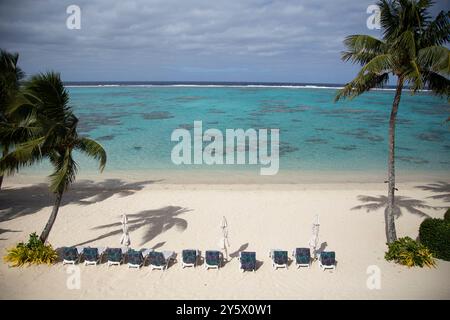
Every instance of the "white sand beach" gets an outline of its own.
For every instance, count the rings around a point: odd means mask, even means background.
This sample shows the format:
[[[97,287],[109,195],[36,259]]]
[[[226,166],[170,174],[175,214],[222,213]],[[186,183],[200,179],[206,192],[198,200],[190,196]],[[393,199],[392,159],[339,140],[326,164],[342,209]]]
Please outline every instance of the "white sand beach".
[[[81,289],[67,289],[68,268],[60,263],[50,266],[11,268],[2,261],[0,265],[0,299],[417,299],[450,299],[450,263],[438,259],[436,268],[408,268],[384,261],[385,243],[383,208],[386,192],[384,183],[369,183],[249,184],[174,184],[116,180],[101,180],[94,182],[80,179],[65,196],[58,216],[48,241],[55,247],[79,245],[119,247],[120,226],[97,228],[103,225],[119,223],[121,214],[128,213],[132,247],[180,251],[185,248],[216,249],[221,236],[220,223],[223,215],[228,219],[232,258],[221,270],[206,270],[202,267],[182,269],[179,261],[164,272],[143,267],[139,270],[128,269],[126,265],[108,268],[105,264],[94,266],[80,265]],[[44,184],[46,180],[28,182],[25,176],[7,177],[0,193],[0,250],[3,256],[5,249],[28,237],[29,233],[42,230],[50,214],[53,198]],[[398,236],[417,237],[419,225],[423,218],[420,213],[441,218],[445,210],[435,208],[448,206],[448,189],[435,192],[418,188],[437,180],[415,182],[409,181],[398,184],[398,204],[402,215],[396,220]],[[321,271],[315,262],[310,269],[297,269],[293,263],[288,269],[273,270],[268,253],[272,247],[291,251],[296,247],[308,246],[313,218],[318,213],[320,217],[320,242],[325,249],[336,251],[337,270]],[[243,250],[256,251],[259,268],[255,273],[241,273],[236,253]],[[372,265],[379,267],[381,272],[381,289],[369,290],[366,284],[368,277],[367,268]],[[351,208],[366,204],[370,210]]]

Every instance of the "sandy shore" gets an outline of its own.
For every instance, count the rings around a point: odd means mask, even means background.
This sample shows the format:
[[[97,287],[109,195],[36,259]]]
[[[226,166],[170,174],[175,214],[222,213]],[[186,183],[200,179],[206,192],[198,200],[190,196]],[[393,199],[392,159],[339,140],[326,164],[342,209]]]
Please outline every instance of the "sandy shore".
[[[126,267],[80,266],[81,288],[72,290],[67,288],[68,269],[60,264],[48,267],[9,268],[4,262],[0,262],[0,298],[5,299],[117,299],[381,299],[450,299],[450,263],[438,260],[437,269],[411,269],[386,262],[383,257],[386,248],[383,215],[386,187],[383,183],[360,183],[250,184],[171,184],[135,178],[129,181],[114,179],[95,181],[79,180],[66,195],[49,240],[55,247],[83,244],[94,246],[119,246],[120,226],[106,226],[119,221],[121,213],[127,213],[134,223],[130,224],[132,247],[180,251],[184,248],[216,249],[221,235],[219,226],[222,215],[228,218],[231,249],[234,258],[241,249],[256,251],[259,267],[256,273],[240,273],[237,258],[231,259],[223,269],[205,271],[203,267],[182,269],[177,262],[166,271],[132,270]],[[0,250],[3,256],[6,248],[27,237],[33,231],[41,231],[49,216],[53,199],[46,186],[45,179],[29,179],[19,176],[6,179],[0,194]],[[399,183],[398,202],[401,214],[396,221],[398,236],[417,237],[419,225],[425,215],[441,218],[450,198],[449,180],[442,184],[440,188],[425,190],[418,186],[428,186],[437,180],[410,182]],[[338,267],[335,271],[321,271],[315,262],[311,269],[297,270],[293,264],[288,270],[273,270],[268,255],[270,248],[279,248],[291,251],[296,247],[306,246],[311,235],[311,224],[315,214],[320,214],[320,242],[323,248],[336,251]],[[368,277],[367,268],[373,265],[379,267],[381,274],[381,289],[369,290],[366,284]]]

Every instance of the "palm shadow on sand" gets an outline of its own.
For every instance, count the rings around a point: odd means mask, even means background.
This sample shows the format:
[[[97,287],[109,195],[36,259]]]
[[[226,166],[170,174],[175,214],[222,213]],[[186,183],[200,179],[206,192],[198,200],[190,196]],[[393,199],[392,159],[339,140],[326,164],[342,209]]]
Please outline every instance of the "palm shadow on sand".
[[[235,251],[229,254],[229,257],[232,258],[237,258],[239,257],[239,253],[244,251],[248,248],[249,244],[250,243],[246,243],[242,245],[241,245],[238,250]]]
[[[432,210],[442,209],[439,207],[435,207],[427,205],[423,200],[413,199],[408,197],[402,196],[395,196],[394,218],[399,218],[405,211],[425,218],[431,217],[421,210],[425,209],[434,209]],[[365,203],[354,207],[350,210],[360,210],[364,209],[368,212],[370,212],[385,208],[384,212],[386,213],[387,207],[387,203],[388,197],[383,195],[375,196],[358,195],[358,201]]]
[[[159,235],[174,227],[180,231],[184,231],[188,225],[187,221],[178,216],[192,210],[178,206],[168,206],[154,210],[147,210],[132,214],[127,214],[128,220],[128,227],[132,242],[133,244],[133,237],[132,232],[142,228],[146,228],[145,234],[140,244],[140,246],[152,240]],[[122,225],[118,216],[118,222],[109,224],[101,225],[92,229],[96,230],[100,230],[114,228],[114,230],[101,235],[95,238],[87,240],[75,245],[79,246],[94,242],[108,237],[117,236],[117,243],[119,242],[119,238],[122,233]],[[151,247],[155,249],[162,247],[165,242],[161,242]]]
[[[71,187],[63,196],[61,207],[68,204],[88,205],[103,201],[115,195],[122,197],[129,196],[141,190],[147,185],[162,181],[160,180],[150,180],[135,182],[127,182],[120,179],[105,179],[107,180],[97,182],[90,180],[82,180],[73,184]],[[11,220],[20,217],[35,213],[46,207],[52,206],[54,202],[54,196],[48,189],[48,184],[44,183],[17,188],[3,188],[0,192],[0,222]]]
[[[439,194],[435,195],[427,197],[428,198],[436,200],[441,200],[448,203],[450,202],[450,183],[439,181],[437,182],[424,185],[414,187],[425,191],[429,191],[433,193],[437,193]]]
[[[12,233],[21,232],[21,230],[17,230],[5,229],[1,229],[0,227],[0,235],[4,233]],[[2,238],[0,238],[0,240],[6,240],[8,239]]]

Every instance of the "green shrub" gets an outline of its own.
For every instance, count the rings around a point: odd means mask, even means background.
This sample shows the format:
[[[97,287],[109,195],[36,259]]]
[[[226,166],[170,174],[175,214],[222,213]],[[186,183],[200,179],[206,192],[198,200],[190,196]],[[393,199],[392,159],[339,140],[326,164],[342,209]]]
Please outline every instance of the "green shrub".
[[[435,257],[448,261],[450,261],[450,221],[441,219],[434,219],[428,218],[423,221],[420,226],[419,231],[419,238],[421,243],[428,247]]]
[[[444,215],[444,220],[449,221],[450,223],[450,208],[448,208]]]
[[[20,242],[14,247],[7,250],[7,254],[4,258],[4,261],[11,263],[13,267],[22,266],[27,263],[30,265],[33,264],[52,264],[56,261],[58,257],[57,252],[53,249],[51,245],[42,243],[36,233],[31,233],[29,239],[27,243]]]
[[[388,252],[385,253],[385,259],[388,261],[393,261],[402,265],[405,265],[409,267],[415,266],[424,267],[422,266],[435,267],[435,262],[433,256],[429,249],[422,244],[415,241],[409,237],[405,237],[399,239],[392,243],[388,245]]]

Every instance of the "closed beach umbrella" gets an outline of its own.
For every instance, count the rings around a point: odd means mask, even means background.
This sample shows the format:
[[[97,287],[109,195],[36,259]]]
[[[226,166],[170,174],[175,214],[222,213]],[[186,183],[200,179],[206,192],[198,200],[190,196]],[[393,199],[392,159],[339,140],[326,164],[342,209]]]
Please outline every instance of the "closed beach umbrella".
[[[129,247],[131,243],[130,237],[128,231],[128,223],[127,225],[128,220],[126,215],[124,214],[123,213],[121,221],[122,223],[122,229],[123,233],[121,238],[120,240],[120,244],[124,246]]]
[[[309,245],[314,257],[316,256],[317,250],[316,252],[319,242],[319,228],[320,224],[319,219],[319,215],[316,215],[312,225],[312,235],[309,242]]]
[[[223,215],[223,218],[220,226],[222,230],[222,237],[220,240],[219,245],[220,249],[224,251],[224,255],[227,260],[228,258],[228,249],[229,245],[228,236],[228,224],[226,219]]]

